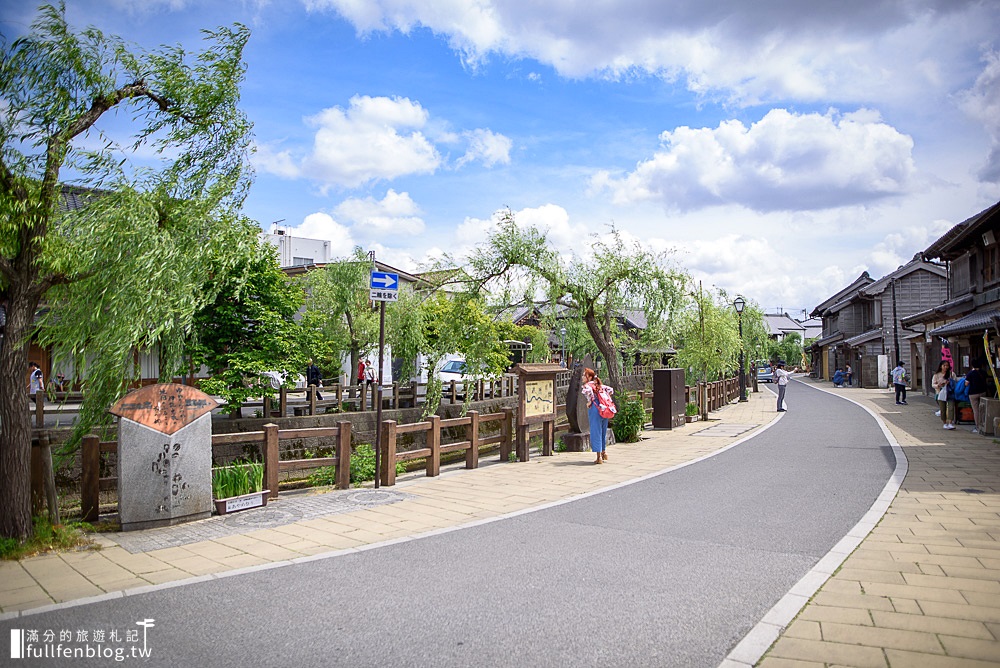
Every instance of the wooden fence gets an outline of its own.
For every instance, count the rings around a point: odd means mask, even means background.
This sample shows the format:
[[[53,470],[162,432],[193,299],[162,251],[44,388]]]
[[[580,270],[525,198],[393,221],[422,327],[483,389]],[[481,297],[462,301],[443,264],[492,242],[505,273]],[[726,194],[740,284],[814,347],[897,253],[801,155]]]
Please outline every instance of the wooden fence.
[[[444,419],[434,414],[424,421],[402,425],[393,420],[384,420],[381,424],[380,483],[388,486],[395,485],[397,462],[425,459],[426,476],[431,477],[439,475],[442,455],[464,451],[466,469],[478,468],[481,448],[499,445],[499,461],[507,463],[514,448],[515,432],[515,409],[506,408],[500,412],[487,414],[471,411],[463,417]],[[277,498],[279,472],[299,471],[328,466],[336,466],[336,488],[349,488],[350,481],[351,422],[342,421],[335,427],[292,429],[280,429],[274,424],[265,425],[262,431],[212,435],[212,447],[236,443],[256,443],[260,445],[265,469],[265,487],[271,490],[269,498]],[[95,521],[98,515],[100,491],[115,488],[117,477],[100,477],[101,454],[117,452],[117,441],[101,441],[93,435],[83,438],[81,491],[84,521]],[[337,437],[336,454],[332,457],[295,460],[279,460],[279,441],[292,438]],[[707,411],[716,411],[739,397],[738,379],[727,379],[702,385],[685,387],[685,400],[702,395],[706,397]],[[409,434],[423,435],[423,447],[399,450],[399,437]],[[558,404],[556,411],[555,433],[567,431],[569,427],[565,419],[565,404]],[[464,439],[443,443],[443,430],[464,428]],[[644,407],[654,398],[653,392],[639,391],[630,396],[642,400]],[[541,435],[545,425],[539,424],[529,429],[529,439]],[[482,437],[483,427],[497,423],[490,436]]]
[[[334,465],[336,488],[347,489],[350,485],[351,422],[341,420],[336,427],[289,429],[282,430],[273,424],[265,425],[262,431],[220,434],[213,434],[212,447],[236,443],[255,443],[259,445],[264,466],[264,487],[270,490],[269,499],[278,498],[279,473],[307,470]],[[116,488],[117,476],[100,477],[101,454],[117,453],[118,446],[117,441],[101,441],[97,436],[89,435],[83,438],[81,465],[81,500],[83,521],[95,521],[99,514],[99,491]],[[279,460],[279,441],[288,439],[321,437],[336,438],[335,455],[331,457],[294,460]]]

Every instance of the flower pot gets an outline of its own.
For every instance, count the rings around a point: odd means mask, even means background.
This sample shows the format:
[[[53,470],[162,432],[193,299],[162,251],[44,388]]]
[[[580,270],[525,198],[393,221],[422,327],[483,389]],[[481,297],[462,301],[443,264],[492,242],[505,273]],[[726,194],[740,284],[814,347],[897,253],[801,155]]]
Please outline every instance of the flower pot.
[[[222,515],[249,509],[266,506],[269,493],[267,489],[261,491],[239,496],[214,500],[217,514]]]
[[[698,417],[697,415],[686,415],[685,418],[685,422],[687,423],[691,423],[695,421],[697,421]]]

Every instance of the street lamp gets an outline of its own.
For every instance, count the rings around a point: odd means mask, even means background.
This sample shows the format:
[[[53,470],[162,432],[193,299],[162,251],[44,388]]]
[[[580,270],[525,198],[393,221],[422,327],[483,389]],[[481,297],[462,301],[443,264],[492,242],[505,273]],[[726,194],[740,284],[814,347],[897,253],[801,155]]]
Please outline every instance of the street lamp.
[[[566,361],[565,336],[567,331],[565,327],[560,327],[561,345],[561,366],[564,368],[568,368]]]
[[[738,316],[740,345],[739,368],[739,384],[740,390],[739,401],[744,402],[748,401],[746,394],[745,354],[744,351],[742,325],[742,315],[746,304],[745,299],[741,296],[737,296],[733,303],[734,308]]]

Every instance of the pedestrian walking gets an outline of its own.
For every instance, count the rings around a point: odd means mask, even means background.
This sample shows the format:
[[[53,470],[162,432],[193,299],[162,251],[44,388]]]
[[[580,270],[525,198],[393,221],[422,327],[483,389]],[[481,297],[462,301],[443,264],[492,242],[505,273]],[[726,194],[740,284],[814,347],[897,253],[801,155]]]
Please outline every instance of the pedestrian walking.
[[[774,372],[774,377],[778,387],[777,412],[784,412],[787,410],[783,407],[786,388],[792,373],[786,370],[784,361],[779,361]]]
[[[33,400],[37,392],[41,391],[44,392],[44,388],[43,373],[37,363],[32,360],[29,364],[29,380],[28,389],[29,395]]]
[[[954,421],[955,411],[954,386],[954,378],[950,361],[945,360],[940,363],[939,368],[932,378],[932,385],[936,393],[936,397],[940,410],[940,416],[942,420],[944,429],[949,430],[955,429]]]
[[[907,379],[905,365],[903,361],[897,361],[896,367],[891,371],[891,375],[895,391],[896,405],[907,405],[906,399]]]
[[[596,454],[595,464],[600,464],[608,460],[606,449],[609,417],[603,415],[601,405],[602,401],[612,403],[613,388],[604,384],[593,369],[585,368],[583,374],[584,385],[581,390],[587,400],[590,429],[590,442],[592,451]]]
[[[359,387],[364,385],[365,380],[366,376],[366,365],[365,360],[361,359],[358,364],[356,379],[357,384]]]
[[[309,359],[306,370],[306,374],[307,385],[314,386],[316,387],[315,394],[317,400],[322,400],[322,396],[318,389],[322,386],[321,377],[321,373],[319,367],[315,365],[313,360]]]

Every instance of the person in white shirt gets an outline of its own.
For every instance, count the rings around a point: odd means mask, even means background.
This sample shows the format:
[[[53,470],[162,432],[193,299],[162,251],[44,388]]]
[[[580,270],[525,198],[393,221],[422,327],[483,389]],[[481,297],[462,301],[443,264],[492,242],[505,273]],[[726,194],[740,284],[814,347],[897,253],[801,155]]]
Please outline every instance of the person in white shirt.
[[[785,362],[779,361],[775,370],[774,375],[778,387],[777,412],[785,412],[786,409],[783,406],[786,388],[792,373],[785,369]]]
[[[43,373],[39,367],[38,364],[33,361],[29,363],[29,394],[33,399],[38,391],[44,391]]]

